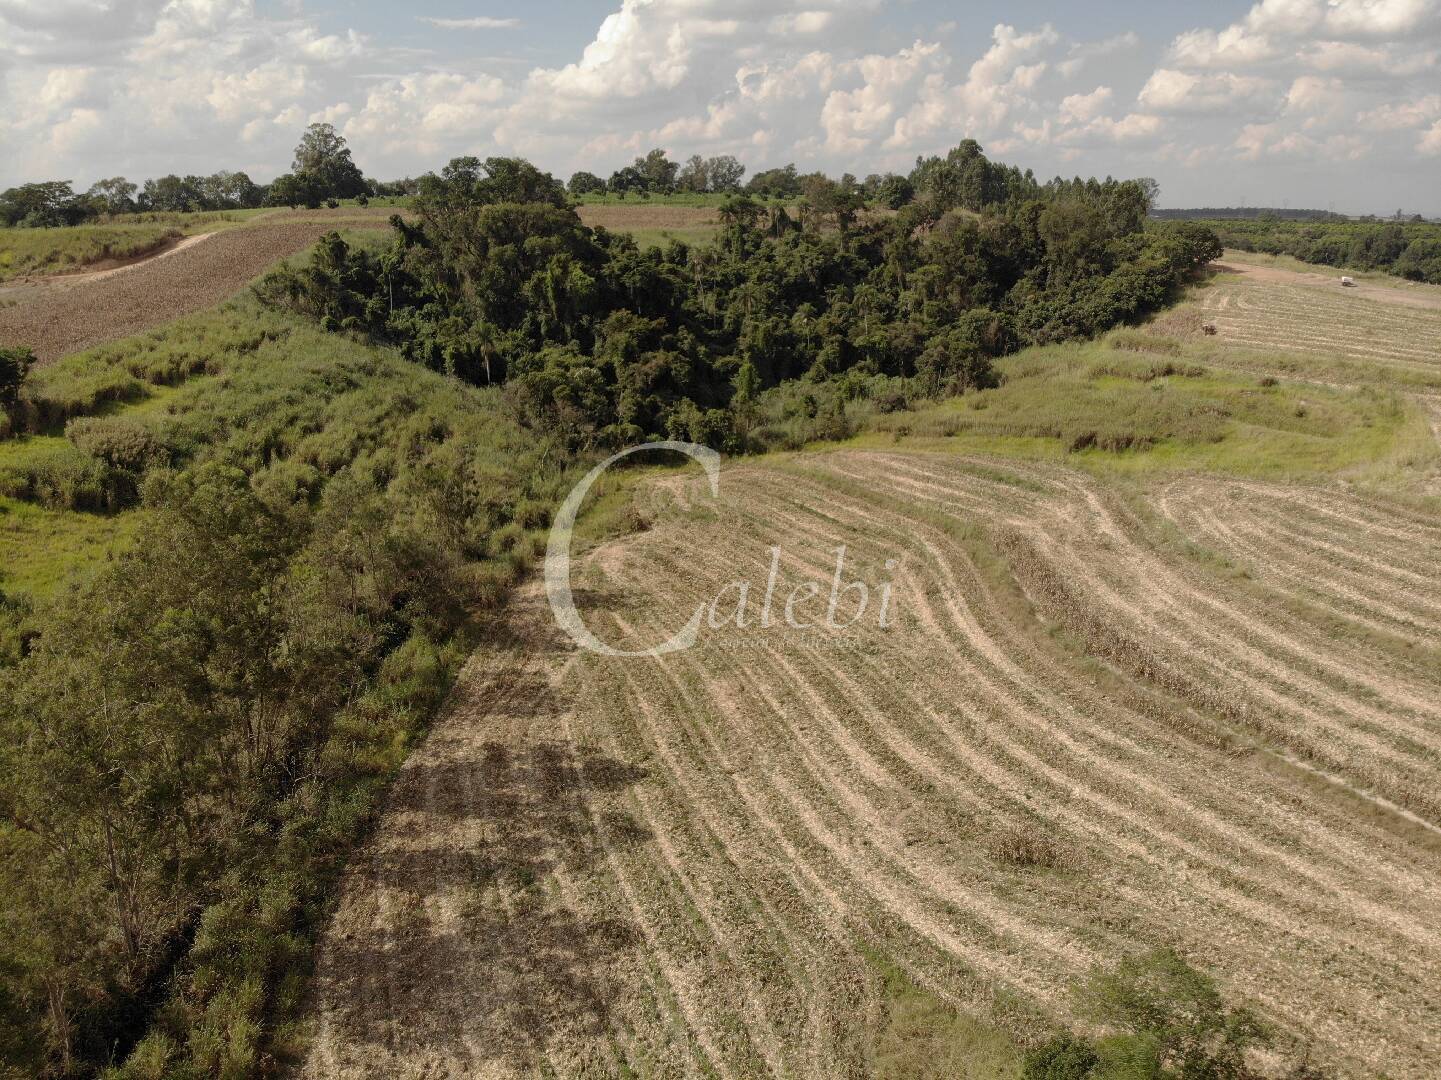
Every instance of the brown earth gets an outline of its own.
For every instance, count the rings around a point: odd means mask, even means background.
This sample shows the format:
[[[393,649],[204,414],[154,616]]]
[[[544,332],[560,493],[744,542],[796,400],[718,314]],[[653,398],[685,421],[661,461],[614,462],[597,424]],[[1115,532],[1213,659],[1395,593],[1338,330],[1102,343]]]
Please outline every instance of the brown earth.
[[[583,205],[578,208],[578,214],[584,224],[592,229],[602,227],[615,231],[638,229],[664,229],[693,227],[717,224],[719,219],[716,209],[711,207],[648,205],[640,203],[633,205]]]
[[[1405,505],[1331,489],[1188,478],[1132,492],[1064,467],[939,455],[843,452],[728,470],[719,504],[697,483],[682,503],[673,486],[651,489],[653,528],[588,554],[573,572],[588,625],[606,640],[631,649],[664,639],[729,582],[751,580],[751,626],[705,630],[697,648],[660,659],[601,659],[560,642],[538,590],[517,603],[510,642],[478,652],[449,712],[408,765],[376,837],[349,874],[319,964],[309,1077],[868,1076],[868,1036],[883,1006],[882,986],[863,955],[878,951],[943,998],[1032,1036],[1071,1017],[1068,985],[1091,965],[1158,944],[1173,945],[1349,1076],[1427,1077],[1441,1052],[1441,1011],[1423,988],[1441,983],[1441,669],[1432,640],[1441,623],[1440,524]],[[756,628],[772,543],[783,548],[781,600],[803,579],[830,584],[836,545],[847,544],[847,579],[896,582],[891,628],[871,613],[847,631]],[[804,613],[821,623],[824,597]]]
[[[384,228],[388,214],[347,212],[342,216],[326,218],[298,213],[270,214],[256,223],[220,232],[202,241],[198,237],[159,256],[118,270],[66,277],[7,291],[0,309],[0,342],[31,347],[42,364],[105,342],[122,339],[214,305],[232,296],[278,260],[302,252],[326,232],[338,228]]]

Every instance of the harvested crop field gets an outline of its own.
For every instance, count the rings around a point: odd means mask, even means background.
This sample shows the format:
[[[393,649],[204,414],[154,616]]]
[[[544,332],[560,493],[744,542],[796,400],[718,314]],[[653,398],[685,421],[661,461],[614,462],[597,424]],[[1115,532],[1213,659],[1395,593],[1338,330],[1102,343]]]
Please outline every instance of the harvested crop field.
[[[1123,484],[1067,467],[945,455],[844,451],[731,468],[715,501],[701,482],[659,482],[647,490],[649,528],[579,559],[572,576],[589,628],[621,649],[654,646],[734,581],[751,581],[749,627],[706,628],[697,647],[658,659],[597,658],[561,640],[538,590],[516,604],[507,640],[479,652],[448,713],[407,765],[377,834],[349,872],[319,965],[308,1076],[866,1076],[883,993],[871,959],[880,954],[938,996],[1031,1039],[1070,1017],[1070,982],[1090,966],[1148,946],[1173,945],[1348,1075],[1429,1076],[1441,1050],[1441,1003],[1417,988],[1441,985],[1441,662],[1431,636],[1441,622],[1441,526],[1405,504],[1343,490],[1189,478]],[[755,626],[774,546],[781,549],[775,617],[799,582],[822,584],[801,619],[822,623],[838,546],[845,544],[847,580],[869,581],[872,605],[845,631]],[[895,582],[888,628],[876,612],[885,581]],[[739,596],[732,587],[717,608],[722,623]]]
[[[186,314],[209,308],[234,294],[276,261],[303,251],[328,230],[387,227],[388,213],[348,211],[328,217],[296,212],[268,215],[253,224],[216,233],[203,241],[118,270],[71,281],[61,279],[42,284],[17,287],[0,294],[7,303],[0,305],[0,343],[32,347],[42,364],[98,344],[138,334]]]
[[[1216,268],[1228,274],[1207,291],[1202,305],[1206,320],[1214,324],[1223,343],[1261,350],[1349,358],[1416,374],[1441,375],[1441,287],[1417,285],[1342,287],[1337,277],[1238,263]]]

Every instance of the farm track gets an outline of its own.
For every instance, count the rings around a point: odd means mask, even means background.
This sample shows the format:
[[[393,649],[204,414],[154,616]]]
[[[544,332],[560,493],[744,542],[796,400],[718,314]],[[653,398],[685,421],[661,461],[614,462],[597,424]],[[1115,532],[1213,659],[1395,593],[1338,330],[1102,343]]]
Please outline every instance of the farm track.
[[[349,212],[343,216],[315,218],[297,214],[276,214],[247,225],[216,233],[202,243],[178,247],[160,257],[86,279],[67,282],[64,278],[11,291],[13,305],[0,307],[0,343],[30,346],[43,364],[100,344],[129,337],[191,313],[209,308],[233,295],[277,261],[303,251],[332,229],[385,228],[387,217],[379,213]]]
[[[1441,984],[1441,842],[1423,826],[1441,822],[1441,678],[1434,655],[1402,647],[1440,620],[1441,570],[1425,558],[1441,531],[1417,511],[1340,491],[1186,479],[1135,496],[1063,467],[941,456],[846,452],[727,471],[720,502],[670,481],[651,496],[694,507],[591,554],[574,571],[589,625],[619,646],[660,641],[730,581],[749,578],[758,605],[773,544],[782,546],[782,582],[830,581],[837,544],[847,544],[847,576],[879,584],[897,559],[894,626],[884,631],[870,617],[847,631],[707,630],[697,648],[661,659],[599,659],[558,642],[537,589],[516,603],[511,642],[479,652],[448,713],[406,767],[377,835],[350,872],[319,963],[310,1077],[564,1075],[867,1076],[867,1032],[881,1014],[880,986],[863,956],[874,949],[946,999],[1034,1034],[1067,1015],[1069,981],[1092,964],[1144,945],[1175,944],[1354,1075],[1425,1076],[1441,1051],[1441,1011],[1416,987]],[[1339,568],[1316,584],[1321,560]]]

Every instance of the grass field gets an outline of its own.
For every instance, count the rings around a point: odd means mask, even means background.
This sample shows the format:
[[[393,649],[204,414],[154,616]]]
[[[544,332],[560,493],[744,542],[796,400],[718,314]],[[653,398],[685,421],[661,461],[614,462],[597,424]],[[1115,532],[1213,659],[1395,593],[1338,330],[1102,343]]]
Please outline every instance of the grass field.
[[[73,272],[100,263],[125,261],[152,253],[181,235],[180,229],[168,224],[85,226],[65,229],[42,229],[16,228],[0,229],[0,282],[31,276]]]

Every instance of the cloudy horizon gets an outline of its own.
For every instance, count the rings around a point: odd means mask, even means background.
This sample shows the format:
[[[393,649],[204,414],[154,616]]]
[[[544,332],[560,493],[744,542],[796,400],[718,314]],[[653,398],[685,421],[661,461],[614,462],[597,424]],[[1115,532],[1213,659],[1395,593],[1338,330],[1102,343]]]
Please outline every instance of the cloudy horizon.
[[[287,170],[300,131],[308,122],[329,121],[346,137],[366,175],[387,180],[438,168],[455,155],[520,154],[564,178],[581,167],[604,175],[657,145],[672,155],[733,153],[753,171],[790,162],[835,174],[906,171],[915,159],[975,137],[993,158],[1050,175],[1155,176],[1164,206],[1304,206],[1352,213],[1441,212],[1441,0],[1269,0],[1208,6],[1114,3],[1092,12],[1027,0],[966,6],[923,0],[886,6],[875,0],[583,0],[562,4],[428,2],[403,8],[356,2],[339,11],[304,0],[0,0],[0,188],[31,180],[70,179],[81,188],[102,177],[245,170],[262,183]]]

